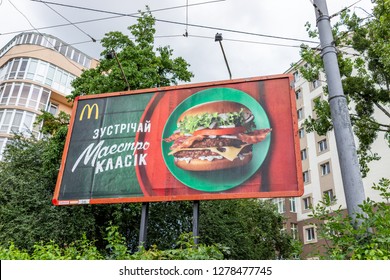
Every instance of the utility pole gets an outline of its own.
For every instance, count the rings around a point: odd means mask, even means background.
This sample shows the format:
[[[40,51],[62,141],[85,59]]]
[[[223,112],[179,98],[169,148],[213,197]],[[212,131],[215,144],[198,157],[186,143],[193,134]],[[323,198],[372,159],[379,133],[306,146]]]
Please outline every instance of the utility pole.
[[[226,57],[222,43],[223,38],[221,33],[217,33],[215,36],[215,42],[219,42],[219,44],[221,48],[222,52],[229,75],[229,78],[232,79],[232,76],[230,68]]]
[[[121,62],[120,62],[116,53],[114,49],[111,50],[111,51],[107,53],[106,58],[109,59],[115,58],[121,71],[122,76],[126,84],[126,90],[130,90],[130,86],[127,78],[124,72]]]
[[[343,91],[335,46],[330,23],[330,19],[327,7],[326,0],[313,0],[313,5],[315,9],[318,31],[319,31],[323,62],[326,75],[329,92],[329,102],[336,141],[341,172],[348,213],[354,222],[361,224],[360,220],[356,218],[356,214],[364,212],[358,206],[365,198],[364,188],[359,166],[351,123],[347,105],[347,101]]]

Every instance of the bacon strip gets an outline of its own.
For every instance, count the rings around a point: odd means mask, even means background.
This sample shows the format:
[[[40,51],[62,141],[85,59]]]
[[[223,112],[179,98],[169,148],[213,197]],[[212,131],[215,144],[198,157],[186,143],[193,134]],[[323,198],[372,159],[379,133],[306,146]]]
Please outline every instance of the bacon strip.
[[[174,143],[170,148],[171,150],[179,148],[187,148],[191,146],[195,141],[200,141],[204,139],[206,137],[202,135],[196,135],[194,136],[183,136],[176,139]]]
[[[246,134],[242,133],[238,134],[238,139],[239,139],[244,142],[249,144],[253,144],[258,143],[264,140],[265,138],[272,130],[271,128],[267,129],[264,129],[256,130],[250,133],[251,134]]]
[[[184,136],[179,133],[181,132],[177,132],[173,134],[169,137],[162,140],[165,140],[163,141],[170,142],[175,141],[177,139],[181,137],[182,137]]]

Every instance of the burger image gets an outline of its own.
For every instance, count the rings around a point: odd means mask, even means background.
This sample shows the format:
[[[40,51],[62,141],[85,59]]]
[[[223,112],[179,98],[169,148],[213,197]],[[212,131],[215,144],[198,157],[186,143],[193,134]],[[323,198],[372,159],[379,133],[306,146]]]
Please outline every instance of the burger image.
[[[230,101],[215,101],[201,104],[188,109],[181,114],[177,121],[177,130],[169,137],[163,140],[167,142],[173,142],[168,155],[172,155],[176,166],[185,170],[194,171],[210,171],[233,168],[243,166],[249,163],[252,158],[252,149],[253,145],[264,140],[271,131],[271,128],[260,129],[256,129],[254,120],[254,116],[250,110],[242,104]]]

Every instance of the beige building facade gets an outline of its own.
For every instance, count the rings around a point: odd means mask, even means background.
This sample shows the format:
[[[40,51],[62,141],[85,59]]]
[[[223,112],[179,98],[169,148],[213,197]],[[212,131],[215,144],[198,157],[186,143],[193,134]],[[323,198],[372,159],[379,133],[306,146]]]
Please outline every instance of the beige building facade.
[[[292,68],[286,72],[294,75],[294,85],[296,96],[298,123],[298,134],[300,141],[300,154],[302,161],[302,167],[304,186],[304,193],[302,197],[272,199],[277,206],[279,212],[286,216],[286,220],[285,229],[290,232],[303,243],[303,258],[311,258],[321,250],[321,245],[326,242],[318,236],[315,224],[317,223],[309,216],[312,212],[311,207],[318,204],[323,199],[325,195],[335,199],[334,210],[340,207],[346,211],[346,203],[341,174],[335,137],[332,130],[325,135],[319,135],[315,132],[308,133],[304,128],[303,124],[306,118],[310,117],[315,118],[314,107],[314,103],[317,98],[326,99],[323,88],[325,85],[326,77],[322,72],[315,82],[309,82],[303,78],[299,71]],[[384,177],[389,178],[390,174],[389,170],[390,162],[389,149],[384,138],[384,134],[380,134],[373,146],[373,151],[378,153],[382,157],[380,161],[372,162],[370,165],[371,170],[366,178],[363,179],[366,197],[380,202],[381,198],[377,192],[371,188],[374,183],[378,183],[379,179]],[[380,112],[377,112],[378,119],[381,119]]]
[[[43,137],[40,133],[40,125],[35,123],[36,118],[42,111],[48,111],[56,115],[60,111],[71,113],[71,105],[65,97],[70,94],[72,90],[71,82],[86,69],[96,67],[97,61],[56,37],[46,34],[29,32],[19,34],[0,50],[0,161],[7,142],[12,141],[13,133],[22,133],[28,136],[32,134],[36,137]]]

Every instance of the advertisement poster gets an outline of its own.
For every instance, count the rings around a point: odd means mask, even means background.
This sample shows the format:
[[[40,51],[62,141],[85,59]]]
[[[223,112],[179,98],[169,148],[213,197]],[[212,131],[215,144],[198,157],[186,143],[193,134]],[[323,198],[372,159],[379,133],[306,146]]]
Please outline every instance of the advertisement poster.
[[[295,95],[291,86],[292,77],[288,75],[271,76],[161,88],[94,95],[78,97],[75,103],[53,201],[57,205],[195,200],[286,197],[301,196],[303,187],[295,101]]]

